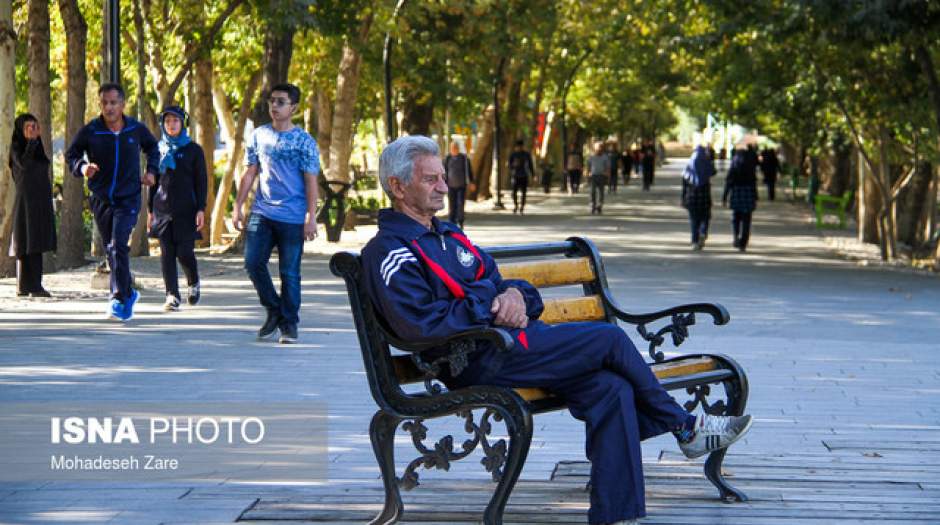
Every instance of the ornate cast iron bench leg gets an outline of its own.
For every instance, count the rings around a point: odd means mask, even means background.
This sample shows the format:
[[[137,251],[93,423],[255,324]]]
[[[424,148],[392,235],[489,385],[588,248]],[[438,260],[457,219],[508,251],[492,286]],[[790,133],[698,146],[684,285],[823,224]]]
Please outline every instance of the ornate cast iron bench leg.
[[[509,446],[505,464],[497,486],[491,499],[484,513],[484,525],[501,525],[504,509],[514,486],[520,475],[530,447],[533,430],[532,417],[529,411],[512,413],[501,410],[509,436]]]
[[[713,413],[717,415],[726,415],[739,416],[744,414],[748,393],[748,387],[746,375],[737,363],[730,359],[724,358],[725,363],[736,372],[735,376],[722,383],[727,396],[728,403],[724,404],[720,402],[704,407],[708,413]],[[711,453],[706,460],[704,467],[705,476],[719,491],[719,498],[726,502],[745,502],[748,498],[743,492],[730,484],[724,477],[722,473],[722,465],[728,448],[724,448]]]
[[[383,511],[371,521],[369,525],[390,525],[395,523],[400,519],[403,509],[395,468],[394,451],[394,435],[399,422],[397,418],[380,410],[373,416],[370,426],[370,438],[373,448],[382,476],[385,492],[385,501]]]

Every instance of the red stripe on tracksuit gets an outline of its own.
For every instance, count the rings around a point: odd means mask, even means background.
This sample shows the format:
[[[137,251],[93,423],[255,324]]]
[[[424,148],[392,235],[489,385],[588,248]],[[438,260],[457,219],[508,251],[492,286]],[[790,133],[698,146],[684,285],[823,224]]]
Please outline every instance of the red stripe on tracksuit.
[[[458,299],[465,299],[465,293],[461,286],[437,263],[428,257],[415,239],[411,242],[416,248],[423,259],[430,269],[440,278],[451,293]]]
[[[442,266],[427,256],[416,240],[413,240],[412,243],[418,251],[423,260],[434,274],[438,276],[456,299],[464,299],[466,295],[463,289],[457,281],[450,276]],[[479,280],[485,271],[483,259],[476,247],[472,244],[466,236],[456,233],[451,233],[451,235],[470,250],[479,261],[480,265],[476,273],[475,280]],[[517,337],[524,349],[528,350],[529,346],[526,334],[524,330],[521,329]]]
[[[480,262],[480,264],[476,273],[475,280],[479,280],[483,275],[485,271],[483,259],[476,247],[472,244],[466,236],[458,233],[451,233],[452,238],[453,237],[463,244],[467,249],[471,251]]]

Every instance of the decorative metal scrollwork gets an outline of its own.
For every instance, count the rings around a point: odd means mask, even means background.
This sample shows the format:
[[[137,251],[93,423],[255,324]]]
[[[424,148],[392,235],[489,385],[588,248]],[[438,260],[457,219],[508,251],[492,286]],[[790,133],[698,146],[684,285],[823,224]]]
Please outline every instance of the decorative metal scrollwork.
[[[685,402],[683,406],[687,411],[691,413],[700,405],[705,413],[711,415],[726,415],[728,406],[725,400],[721,399],[711,403],[708,402],[708,397],[711,392],[711,386],[707,384],[693,385],[686,388],[687,393],[693,396],[693,398]]]
[[[665,356],[661,351],[655,350],[665,342],[665,334],[669,333],[672,337],[673,346],[680,346],[689,335],[688,327],[695,324],[695,315],[693,311],[687,314],[673,314],[671,324],[664,327],[654,334],[647,331],[645,323],[639,324],[637,330],[643,339],[649,342],[649,347],[648,351],[651,358],[656,362],[664,361]]]
[[[474,422],[472,410],[460,410],[455,415],[464,419],[464,431],[473,436],[463,441],[459,450],[455,450],[454,439],[451,435],[444,436],[431,447],[424,444],[427,437],[427,428],[424,424],[424,419],[411,420],[404,423],[401,428],[410,433],[415,447],[421,455],[410,462],[399,479],[399,485],[405,490],[410,490],[419,484],[419,476],[416,471],[418,467],[449,470],[451,463],[465,458],[480,445],[484,453],[481,463],[492,476],[493,482],[498,482],[502,477],[508,451],[506,440],[501,439],[491,444],[488,437],[492,430],[491,419],[497,422],[502,421],[502,417],[492,409],[485,410],[478,425]]]
[[[451,377],[457,377],[468,365],[468,357],[476,348],[474,340],[461,340],[451,344],[447,355],[437,358],[430,362],[424,360],[421,353],[417,352],[411,354],[411,358],[416,367],[424,373],[424,385],[427,392],[432,395],[440,394],[443,390],[441,384],[437,382],[442,367],[448,364]]]

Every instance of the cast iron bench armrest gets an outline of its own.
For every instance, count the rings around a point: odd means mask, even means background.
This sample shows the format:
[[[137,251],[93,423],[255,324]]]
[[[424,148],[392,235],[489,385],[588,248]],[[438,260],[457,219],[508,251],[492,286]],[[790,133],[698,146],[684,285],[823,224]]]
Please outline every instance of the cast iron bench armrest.
[[[665,342],[665,334],[671,335],[673,345],[679,347],[689,335],[688,327],[696,323],[695,313],[703,313],[711,316],[715,325],[724,325],[730,321],[730,314],[722,305],[713,303],[697,303],[682,305],[656,312],[639,314],[632,314],[623,311],[616,302],[605,293],[605,298],[608,302],[611,312],[616,318],[628,323],[637,325],[637,330],[641,337],[649,343],[648,352],[651,358],[656,362],[662,361],[665,357],[663,353],[656,349]],[[646,324],[653,321],[667,317],[671,318],[671,322],[654,333],[647,330]]]
[[[644,324],[655,320],[680,314],[703,313],[708,314],[713,318],[714,324],[719,325],[727,324],[730,320],[730,314],[722,305],[713,303],[697,303],[681,305],[657,312],[638,314],[632,314],[624,311],[611,299],[610,304],[612,312],[618,319],[631,324]]]
[[[499,351],[508,351],[515,344],[511,336],[505,329],[489,327],[459,332],[450,336],[425,340],[418,342],[400,340],[383,327],[382,331],[389,344],[401,350],[417,353],[436,348],[442,348],[468,341],[476,341],[480,340],[492,342]]]

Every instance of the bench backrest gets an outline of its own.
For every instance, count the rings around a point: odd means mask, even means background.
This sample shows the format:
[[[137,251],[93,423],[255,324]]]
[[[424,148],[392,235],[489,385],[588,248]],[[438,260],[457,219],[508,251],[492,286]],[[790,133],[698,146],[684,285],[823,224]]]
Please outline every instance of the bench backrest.
[[[573,237],[563,242],[484,248],[499,264],[499,269],[503,279],[524,279],[540,289],[563,286],[580,285],[580,293],[564,297],[544,299],[545,309],[540,319],[549,324],[578,321],[615,321],[605,299],[607,281],[600,255],[592,242],[585,238]],[[349,252],[340,252],[331,257],[330,270],[345,281],[371,393],[377,404],[383,409],[399,411],[407,397],[401,388],[402,384],[418,382],[424,379],[423,374],[415,365],[410,355],[393,355],[385,336],[388,326],[375,310],[365,291],[360,255]]]

